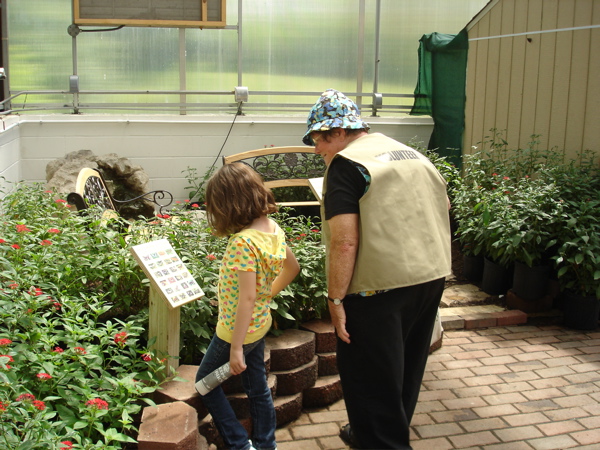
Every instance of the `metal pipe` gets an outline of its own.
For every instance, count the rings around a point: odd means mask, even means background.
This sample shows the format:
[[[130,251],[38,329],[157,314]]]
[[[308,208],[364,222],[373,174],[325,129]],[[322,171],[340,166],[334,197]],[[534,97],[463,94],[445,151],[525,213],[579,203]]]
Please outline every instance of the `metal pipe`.
[[[360,110],[362,108],[362,98],[364,71],[364,54],[365,20],[365,0],[360,0],[359,5],[359,13],[358,36],[357,63],[357,88],[356,103]]]
[[[375,54],[374,69],[373,92],[374,96],[378,91],[379,64],[380,62],[380,38],[381,6],[381,0],[377,0],[376,5],[376,12],[375,35]],[[372,110],[372,116],[377,116],[377,108],[374,106]]]

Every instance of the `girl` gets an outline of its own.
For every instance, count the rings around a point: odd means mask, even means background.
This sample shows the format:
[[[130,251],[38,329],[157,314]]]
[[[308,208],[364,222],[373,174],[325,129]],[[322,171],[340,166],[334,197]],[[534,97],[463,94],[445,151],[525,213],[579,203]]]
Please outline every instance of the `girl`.
[[[300,268],[295,256],[286,244],[284,233],[274,221],[266,216],[277,209],[272,191],[265,187],[260,175],[247,165],[239,162],[222,166],[209,180],[206,187],[207,219],[217,236],[230,236],[220,267],[218,289],[219,312],[216,333],[209,346],[196,375],[196,382],[229,360],[232,375],[242,374],[243,385],[250,402],[250,409],[253,422],[253,436],[250,442],[246,431],[237,418],[220,386],[202,397],[227,448],[244,450],[251,449],[276,449],[275,435],[276,421],[273,401],[267,383],[264,359],[265,336],[270,328],[272,321],[270,306],[272,299],[294,279]]]

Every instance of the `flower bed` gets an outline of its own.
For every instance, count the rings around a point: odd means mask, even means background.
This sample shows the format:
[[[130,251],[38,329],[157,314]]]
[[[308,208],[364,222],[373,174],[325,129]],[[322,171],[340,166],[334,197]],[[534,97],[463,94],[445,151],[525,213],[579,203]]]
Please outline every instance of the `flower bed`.
[[[84,216],[71,211],[65,201],[38,185],[17,184],[5,193],[0,205],[3,215],[0,231],[0,436],[1,448],[85,448],[120,449],[135,441],[140,411],[144,405],[153,405],[152,394],[161,384],[166,355],[153,354],[148,337],[148,281],[128,250],[131,246],[154,239],[167,238],[207,295],[203,299],[183,306],[181,330],[181,363],[198,363],[213,334],[216,314],[216,283],[219,263],[226,242],[211,235],[205,221],[196,216],[185,203],[167,214],[150,221],[144,220],[126,222],[117,217],[107,224],[100,222],[100,211],[89,209]],[[325,309],[324,253],[321,248],[319,227],[306,218],[291,218],[283,211],[278,217],[303,268],[301,275],[277,299],[275,322],[280,330],[321,316]]]

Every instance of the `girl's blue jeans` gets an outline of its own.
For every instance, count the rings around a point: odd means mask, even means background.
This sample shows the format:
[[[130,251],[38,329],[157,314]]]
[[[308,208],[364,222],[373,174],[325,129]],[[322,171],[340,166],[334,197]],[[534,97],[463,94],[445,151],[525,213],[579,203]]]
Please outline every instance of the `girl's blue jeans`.
[[[257,449],[276,449],[275,437],[276,419],[274,406],[270,390],[268,386],[264,358],[265,341],[263,337],[257,342],[243,346],[247,369],[241,375],[244,389],[248,397],[253,424],[252,446]],[[218,430],[228,449],[246,450],[251,448],[248,435],[245,429],[238,420],[221,386],[202,396],[203,402],[211,415]],[[196,375],[196,382],[230,360],[230,344],[214,335]]]

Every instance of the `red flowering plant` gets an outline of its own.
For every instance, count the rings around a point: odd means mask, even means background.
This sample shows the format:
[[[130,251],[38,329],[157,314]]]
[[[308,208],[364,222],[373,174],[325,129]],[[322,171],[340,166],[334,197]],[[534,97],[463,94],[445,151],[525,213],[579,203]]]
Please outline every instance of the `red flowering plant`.
[[[145,404],[152,405],[151,395],[163,380],[164,363],[150,350],[146,334],[148,317],[130,305],[143,305],[147,298],[147,287],[141,282],[142,276],[131,256],[123,235],[109,227],[99,228],[100,220],[93,209],[86,217],[73,213],[59,196],[36,185],[18,184],[0,200],[0,208],[4,213],[0,229],[0,448],[93,448],[120,449],[128,442],[134,443],[138,424],[135,419]],[[98,400],[94,411],[85,403],[92,399],[110,400],[110,409],[104,409]]]

